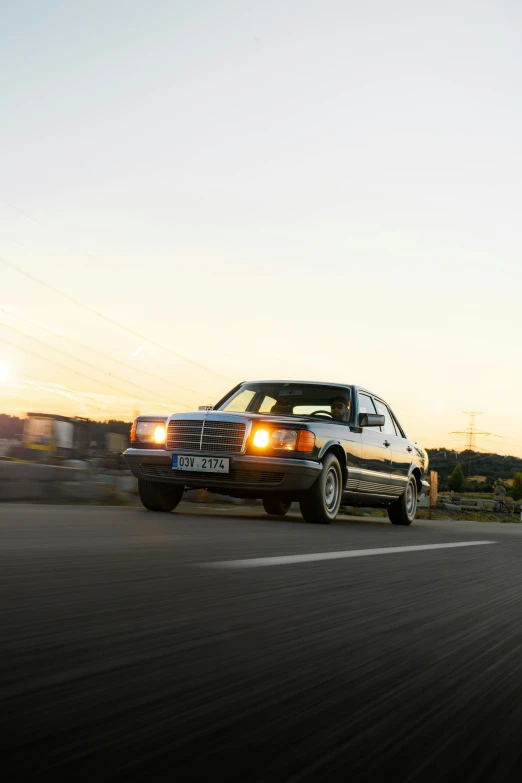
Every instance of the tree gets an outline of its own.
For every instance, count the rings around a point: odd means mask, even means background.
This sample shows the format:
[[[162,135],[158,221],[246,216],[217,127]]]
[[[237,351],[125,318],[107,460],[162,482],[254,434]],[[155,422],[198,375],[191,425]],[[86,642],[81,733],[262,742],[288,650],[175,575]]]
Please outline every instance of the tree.
[[[13,439],[22,435],[23,429],[23,420],[20,418],[4,414],[0,414],[0,438]]]
[[[463,473],[462,466],[458,463],[449,478],[448,483],[450,489],[459,492],[463,492],[465,488],[466,484],[465,478]]]
[[[517,501],[522,499],[522,473],[519,472],[515,474],[512,487],[511,488],[511,495],[513,500]]]

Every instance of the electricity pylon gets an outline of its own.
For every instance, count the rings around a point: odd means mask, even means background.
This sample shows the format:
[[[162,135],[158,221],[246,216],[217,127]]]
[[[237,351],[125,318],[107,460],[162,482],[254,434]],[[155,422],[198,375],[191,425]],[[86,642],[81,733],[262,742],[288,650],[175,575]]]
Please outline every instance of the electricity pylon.
[[[476,444],[476,436],[487,436],[492,435],[496,437],[503,437],[493,433],[484,431],[477,430],[475,426],[475,418],[483,412],[463,412],[470,417],[469,425],[467,430],[450,432],[450,434],[464,435],[466,437],[464,450],[468,452],[468,478],[471,470],[472,455],[475,450]]]

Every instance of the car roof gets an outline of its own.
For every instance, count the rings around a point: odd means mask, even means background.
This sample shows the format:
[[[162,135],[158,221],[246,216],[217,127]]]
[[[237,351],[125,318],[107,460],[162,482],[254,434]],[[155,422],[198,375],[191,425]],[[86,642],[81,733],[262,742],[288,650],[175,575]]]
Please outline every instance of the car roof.
[[[382,399],[381,395],[377,394],[374,392],[364,387],[357,386],[356,388],[360,391],[362,392],[378,398],[378,399]]]
[[[277,384],[304,384],[313,385],[336,386],[350,388],[352,387],[376,397],[381,398],[381,396],[364,387],[355,384],[334,382],[301,380],[277,379],[272,379],[270,380],[250,380],[241,382],[239,385],[250,384],[268,384],[272,383]]]
[[[264,383],[289,384],[302,384],[315,385],[332,386],[351,387],[353,384],[336,382],[316,381],[302,380],[280,379],[270,379],[268,380],[264,379],[262,380],[253,380],[243,381],[240,385],[252,383],[260,384]]]

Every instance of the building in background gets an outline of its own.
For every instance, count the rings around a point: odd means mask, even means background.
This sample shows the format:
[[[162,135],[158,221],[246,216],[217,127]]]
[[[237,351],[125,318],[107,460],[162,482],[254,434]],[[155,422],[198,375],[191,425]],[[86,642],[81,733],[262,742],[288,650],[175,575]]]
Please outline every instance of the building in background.
[[[24,422],[22,441],[22,448],[27,458],[34,459],[49,456],[70,459],[84,459],[88,456],[89,444],[90,421],[88,419],[68,417],[55,414],[35,413],[29,412]]]

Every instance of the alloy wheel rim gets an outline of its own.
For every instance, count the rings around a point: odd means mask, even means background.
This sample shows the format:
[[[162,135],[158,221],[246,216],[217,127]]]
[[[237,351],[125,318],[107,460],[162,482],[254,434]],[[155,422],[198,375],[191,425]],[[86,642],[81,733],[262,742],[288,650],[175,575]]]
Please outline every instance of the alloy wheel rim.
[[[338,502],[339,494],[339,478],[337,472],[331,467],[326,477],[325,486],[325,500],[326,506],[329,512],[335,511]]]
[[[409,517],[412,517],[415,512],[416,504],[416,496],[415,489],[412,482],[410,481],[407,488],[406,493],[406,510]]]

